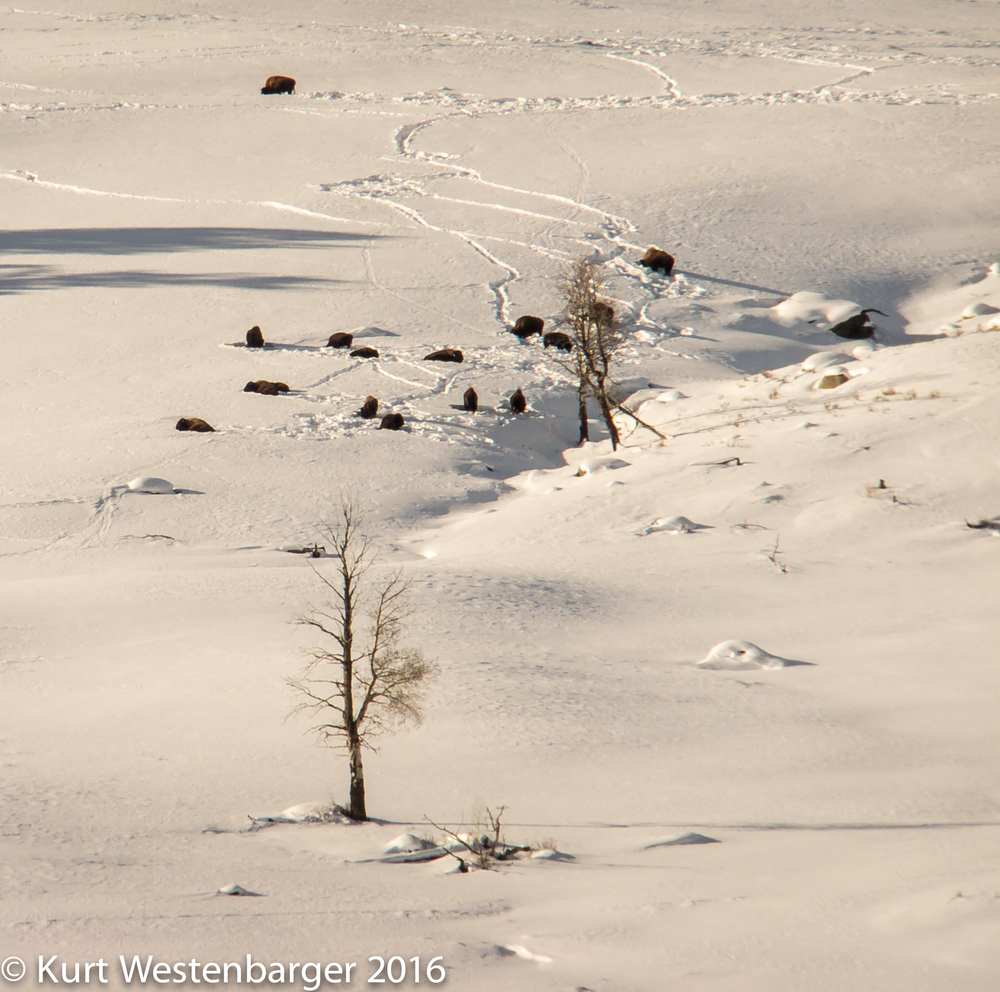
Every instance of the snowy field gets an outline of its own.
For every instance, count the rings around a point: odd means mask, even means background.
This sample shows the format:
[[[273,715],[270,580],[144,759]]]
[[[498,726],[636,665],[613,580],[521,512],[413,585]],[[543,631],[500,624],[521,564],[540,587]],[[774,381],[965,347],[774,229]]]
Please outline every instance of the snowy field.
[[[584,0],[288,3],[68,0],[56,10],[0,7],[0,326],[4,339],[0,502],[0,958],[22,957],[35,987],[37,957],[112,962],[110,985],[123,988],[117,956],[168,961],[357,962],[351,984],[366,984],[372,956],[441,957],[453,992],[887,992],[995,992],[1000,975],[1000,759],[997,589],[1000,528],[1000,16],[992,0],[910,0],[807,2]],[[279,549],[313,541],[346,489],[359,494],[382,562],[413,582],[408,642],[438,662],[422,725],[385,737],[366,761],[370,824],[288,823],[250,831],[251,821],[302,804],[346,801],[346,760],[316,744],[285,683],[316,639],[288,620],[323,598],[309,559]],[[630,403],[667,441],[620,419],[626,443],[613,455],[594,404],[591,445],[578,449],[574,387],[550,350],[509,333],[517,316],[535,313],[554,329],[566,263],[584,253],[598,260],[628,341],[617,372]],[[400,833],[436,835],[424,818],[461,830],[502,804],[510,843],[566,852],[466,874],[444,874],[455,862],[372,863]],[[839,311],[877,308],[875,341],[845,340],[830,332]],[[406,420],[398,433],[356,416],[368,393]],[[677,257],[670,278],[637,265],[650,244]],[[380,353],[365,360],[324,346],[338,330]],[[170,495],[125,491],[144,475],[169,480]],[[259,94],[275,72],[297,79],[294,95]],[[258,378],[288,383],[279,397],[242,391]],[[204,417],[215,434],[175,431],[179,417]],[[442,347],[461,348],[462,365],[423,360]],[[514,416],[507,399],[520,386],[530,408]],[[470,384],[481,398],[475,416],[460,408]],[[691,832],[720,843],[661,844]],[[271,346],[242,346],[255,324]],[[237,884],[260,898],[217,895]]]

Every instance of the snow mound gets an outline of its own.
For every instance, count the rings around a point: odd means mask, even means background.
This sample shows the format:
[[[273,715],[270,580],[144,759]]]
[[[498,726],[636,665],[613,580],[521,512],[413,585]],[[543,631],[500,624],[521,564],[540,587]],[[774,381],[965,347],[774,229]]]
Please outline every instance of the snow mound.
[[[129,482],[127,486],[129,491],[138,493],[155,494],[174,494],[175,490],[173,485],[169,482],[161,478],[151,477],[137,477]]]
[[[854,358],[861,360],[868,358],[874,353],[874,347],[871,343],[866,341],[859,344],[851,351]]]
[[[398,836],[383,847],[383,854],[393,854],[414,852],[426,850],[435,847],[433,843],[412,833],[405,833]]]
[[[822,294],[813,292],[799,292],[770,309],[778,322],[787,327],[791,327],[800,321],[812,324],[819,329],[824,330],[836,325],[860,313],[863,309],[860,305],[851,301],[829,299]]]
[[[607,457],[605,458],[591,458],[580,463],[576,474],[581,477],[604,471],[614,470],[628,466],[632,464],[616,457]]]
[[[752,670],[759,669],[774,670],[793,664],[799,664],[777,656],[772,655],[750,642],[742,640],[729,640],[718,644],[712,648],[706,657],[698,663],[697,667],[710,670]]]
[[[960,316],[964,319],[970,319],[980,316],[996,314],[1000,313],[1000,309],[981,301],[967,305],[962,311]]]
[[[653,842],[644,846],[642,850],[648,850],[659,847],[668,846],[681,846],[720,843],[717,839],[713,838],[694,832],[687,832],[676,836],[662,840]]]
[[[829,369],[832,366],[840,366],[844,362],[849,360],[848,356],[838,352],[828,351],[824,351],[815,354],[805,359],[801,364],[802,371],[810,372]],[[868,354],[872,350],[869,345]]]
[[[678,515],[665,518],[658,518],[643,532],[647,535],[659,532],[666,532],[680,534],[687,534],[702,529],[707,529],[707,525],[696,524],[684,516]]]
[[[261,897],[263,894],[251,891],[237,884],[231,884],[217,890],[217,895],[254,897]]]
[[[278,814],[282,821],[295,823],[304,822],[350,822],[349,818],[333,810],[329,803],[315,802],[307,802],[292,806]]]
[[[448,855],[449,851],[445,846],[439,846],[418,850],[389,854],[377,859],[381,863],[395,864],[427,862],[437,860]]]
[[[501,945],[501,950],[509,952],[523,960],[535,961],[541,963],[548,963],[552,961],[552,958],[544,955],[536,954],[530,951],[522,945],[516,944]]]
[[[651,387],[645,389],[641,389],[631,394],[623,404],[627,409],[637,412],[647,403],[672,403],[689,397],[676,388]]]
[[[531,852],[530,857],[531,860],[545,860],[568,861],[575,860],[573,855],[550,848],[542,848]]]

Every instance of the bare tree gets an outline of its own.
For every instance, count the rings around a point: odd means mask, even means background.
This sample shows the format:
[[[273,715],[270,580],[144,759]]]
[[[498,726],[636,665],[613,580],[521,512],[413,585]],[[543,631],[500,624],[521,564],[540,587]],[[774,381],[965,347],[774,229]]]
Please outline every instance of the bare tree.
[[[560,360],[560,364],[572,374],[577,385],[579,403],[580,445],[589,440],[587,400],[590,395],[597,399],[614,451],[622,442],[614,417],[617,410],[664,439],[664,434],[643,421],[632,411],[622,405],[616,394],[616,383],[612,374],[612,366],[626,339],[621,322],[615,319],[613,307],[601,294],[604,284],[604,276],[594,259],[583,256],[575,260],[559,286],[564,299],[563,322],[569,326],[572,350],[567,358]]]
[[[295,709],[321,718],[314,728],[325,745],[346,749],[350,768],[350,801],[345,813],[353,820],[367,821],[363,759],[363,749],[375,750],[371,741],[387,728],[409,720],[421,722],[420,693],[424,681],[435,669],[418,650],[402,648],[399,643],[411,611],[407,603],[408,585],[397,570],[369,593],[369,572],[378,555],[370,538],[359,533],[361,514],[354,498],[342,495],[341,521],[324,529],[324,535],[331,544],[338,563],[330,576],[313,564],[313,571],[333,596],[325,606],[295,617],[292,622],[317,629],[334,643],[330,648],[314,648],[301,675],[285,679],[300,699]],[[367,635],[358,636],[356,627],[362,619],[367,619]]]

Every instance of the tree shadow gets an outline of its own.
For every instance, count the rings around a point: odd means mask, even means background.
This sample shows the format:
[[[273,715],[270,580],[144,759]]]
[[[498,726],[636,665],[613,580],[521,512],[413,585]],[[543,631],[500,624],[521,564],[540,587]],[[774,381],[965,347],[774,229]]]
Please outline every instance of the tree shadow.
[[[709,282],[772,295],[783,298],[792,294],[780,290],[732,280],[710,275],[683,270],[682,274],[686,278]]]
[[[31,254],[80,254],[119,255],[218,250],[246,250],[288,248],[324,248],[371,240],[381,236],[346,232],[272,228],[208,227],[130,227],[126,228],[87,228],[8,230],[0,231],[0,252]]]
[[[0,265],[0,295],[13,295],[32,291],[74,288],[143,288],[153,286],[200,286],[275,291],[337,284],[344,280],[301,276],[270,275],[264,276],[243,273],[174,273],[147,271],[61,272],[55,266],[41,265]]]

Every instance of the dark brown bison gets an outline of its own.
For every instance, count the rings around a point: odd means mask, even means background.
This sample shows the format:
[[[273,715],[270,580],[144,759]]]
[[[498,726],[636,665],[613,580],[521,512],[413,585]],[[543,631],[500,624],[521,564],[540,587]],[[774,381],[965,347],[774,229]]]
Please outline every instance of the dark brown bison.
[[[521,315],[517,320],[510,332],[523,340],[525,340],[534,335],[543,333],[544,323],[544,319],[530,315]]]
[[[244,392],[253,392],[265,395],[277,395],[288,392],[289,388],[287,384],[282,382],[273,382],[266,380],[249,381],[244,388]]]
[[[566,352],[571,352],[573,347],[573,343],[569,335],[563,332],[550,332],[543,335],[544,348],[555,347]]]
[[[368,395],[359,412],[360,416],[366,419],[372,419],[377,415],[379,402],[375,396]]]
[[[593,303],[591,312],[594,319],[599,326],[609,327],[613,322],[615,311],[610,305],[602,301],[598,300]]]
[[[520,386],[510,397],[510,407],[513,413],[520,414],[526,412],[527,403],[526,398]]]
[[[250,348],[263,348],[265,343],[260,326],[256,325],[246,332],[246,346]]]
[[[351,352],[351,357],[366,358],[380,358],[378,350],[372,347],[366,346],[357,349]]]
[[[391,413],[384,416],[381,421],[379,429],[398,430],[402,429],[404,422],[403,416],[399,413]]]
[[[329,337],[328,346],[334,348],[343,348],[350,347],[353,342],[353,335],[346,332],[335,332]]]
[[[470,386],[465,392],[463,398],[464,409],[469,412],[475,413],[478,409],[478,395],[474,388]]]
[[[271,75],[266,81],[264,86],[261,90],[261,94],[282,94],[286,93],[291,94],[295,92],[296,80],[293,78],[281,75]]]
[[[452,348],[444,348],[425,356],[424,360],[433,361],[462,363],[464,360],[464,355],[460,350]]]
[[[868,317],[869,313],[873,312],[888,316],[876,308],[867,308],[828,329],[841,338],[855,340],[873,338],[876,329]]]
[[[196,418],[183,418],[179,419],[176,425],[176,430],[181,431],[208,432],[214,432],[214,428],[203,419],[194,417]]]
[[[650,247],[639,264],[653,271],[660,269],[665,276],[671,275],[675,260],[670,254],[660,249],[654,247]]]

